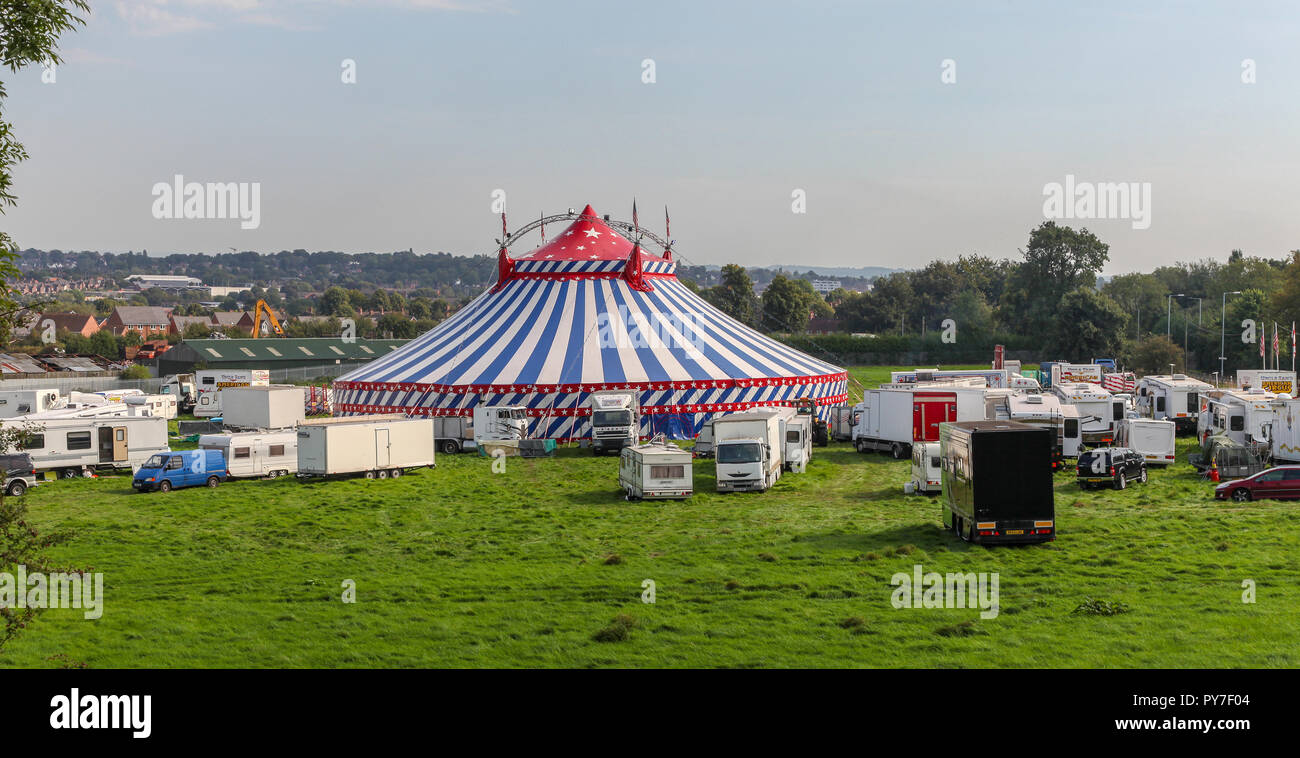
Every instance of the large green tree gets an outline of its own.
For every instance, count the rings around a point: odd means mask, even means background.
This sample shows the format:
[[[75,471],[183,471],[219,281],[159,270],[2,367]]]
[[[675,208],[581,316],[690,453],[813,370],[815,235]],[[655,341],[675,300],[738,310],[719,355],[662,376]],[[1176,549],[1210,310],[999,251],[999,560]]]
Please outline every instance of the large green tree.
[[[1054,354],[1069,360],[1085,362],[1095,357],[1116,357],[1123,346],[1123,335],[1129,318],[1121,307],[1110,298],[1087,286],[1081,286],[1067,294],[1060,300],[1051,331],[1051,344]]]
[[[1007,282],[1000,313],[1005,325],[1016,334],[1043,335],[1051,333],[1051,325],[1056,321],[1058,305],[1065,296],[1081,287],[1095,287],[1098,274],[1108,259],[1109,246],[1086,229],[1076,230],[1048,220],[1031,232],[1027,247],[1021,253],[1025,259],[1012,272]]]
[[[758,303],[753,291],[753,282],[744,267],[734,264],[728,264],[722,267],[720,283],[704,291],[705,299],[720,310],[740,322],[755,327],[758,321]]]
[[[806,280],[795,280],[782,275],[776,275],[762,294],[761,303],[764,329],[777,332],[798,333],[805,332],[812,313],[812,304],[808,295],[811,293],[813,298],[819,299]]]

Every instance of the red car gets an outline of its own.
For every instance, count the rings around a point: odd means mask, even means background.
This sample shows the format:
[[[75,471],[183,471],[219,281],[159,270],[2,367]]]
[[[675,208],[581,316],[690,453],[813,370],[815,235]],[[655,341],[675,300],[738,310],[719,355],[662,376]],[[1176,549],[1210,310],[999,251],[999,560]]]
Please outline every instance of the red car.
[[[1280,466],[1266,470],[1245,478],[1221,483],[1215,488],[1215,498],[1219,500],[1231,499],[1238,502],[1245,502],[1256,499],[1270,498],[1275,499],[1300,499],[1300,466]]]

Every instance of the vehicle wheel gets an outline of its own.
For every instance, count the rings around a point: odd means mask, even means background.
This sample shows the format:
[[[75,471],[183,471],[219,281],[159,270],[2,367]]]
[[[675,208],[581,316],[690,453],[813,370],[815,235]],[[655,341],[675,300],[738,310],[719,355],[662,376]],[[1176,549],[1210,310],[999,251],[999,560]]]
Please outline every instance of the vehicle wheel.
[[[79,470],[71,468],[67,468],[60,471],[59,476],[64,479],[71,479],[76,478],[79,474]]]
[[[274,470],[267,473],[267,479],[274,479],[279,476],[279,472]]]
[[[441,446],[441,452],[451,455],[459,452],[459,447],[455,441],[451,440],[445,440]]]
[[[858,453],[864,453],[862,441],[858,440],[855,440],[854,443],[855,448]]]
[[[897,443],[892,443],[890,450],[891,454],[894,459],[902,459],[903,455],[903,449],[901,444]]]
[[[1252,500],[1252,496],[1249,490],[1242,488],[1238,488],[1232,492],[1232,500],[1236,502],[1248,502]]]
[[[403,474],[402,469],[393,469],[390,473],[391,478],[400,478]]]
[[[207,480],[206,485],[210,488],[216,488],[220,483],[220,479],[216,476],[210,476]]]
[[[1121,490],[1126,489],[1127,483],[1125,474],[1121,473],[1117,476],[1116,485],[1116,489]]]
[[[366,471],[363,475],[365,479],[372,480],[376,478],[376,472],[372,471]]]
[[[27,490],[27,486],[25,482],[21,480],[16,480],[8,487],[7,494],[11,496],[23,496]]]
[[[382,480],[389,478],[389,470],[381,470],[377,472],[377,478]]]
[[[158,484],[157,488],[159,492],[166,493],[170,492],[172,490],[172,486],[170,482],[165,480]]]
[[[1139,478],[1140,483],[1146,483],[1148,479],[1148,473],[1145,467],[1140,471]]]

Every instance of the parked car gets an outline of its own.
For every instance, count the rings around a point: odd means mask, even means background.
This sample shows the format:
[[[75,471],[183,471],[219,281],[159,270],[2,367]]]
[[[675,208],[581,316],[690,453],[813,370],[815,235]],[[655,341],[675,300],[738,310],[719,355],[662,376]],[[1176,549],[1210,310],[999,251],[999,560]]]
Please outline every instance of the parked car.
[[[39,484],[34,462],[28,453],[15,453],[13,454],[0,454],[0,466],[4,473],[3,492],[11,496],[21,496],[30,488]]]
[[[1300,498],[1300,466],[1279,466],[1262,471],[1245,478],[1220,483],[1215,490],[1215,498],[1219,500],[1231,499],[1238,502],[1246,502],[1256,499],[1293,499]]]
[[[135,472],[132,487],[142,492],[156,490],[165,493],[178,488],[205,485],[210,488],[215,488],[229,477],[224,455],[221,451],[210,449],[176,451],[154,454]]]
[[[1098,448],[1084,452],[1079,455],[1077,469],[1077,481],[1082,489],[1089,489],[1109,483],[1116,489],[1125,489],[1130,481],[1147,482],[1147,465],[1143,456],[1129,448],[1111,447],[1109,448]]]

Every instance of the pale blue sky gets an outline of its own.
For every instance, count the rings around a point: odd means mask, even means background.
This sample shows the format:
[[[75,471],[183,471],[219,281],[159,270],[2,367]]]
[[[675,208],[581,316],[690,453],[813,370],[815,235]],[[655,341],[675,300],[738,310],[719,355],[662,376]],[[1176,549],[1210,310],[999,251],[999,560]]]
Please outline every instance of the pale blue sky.
[[[15,176],[20,205],[2,220],[21,247],[152,251],[307,250],[489,252],[500,225],[489,209],[493,189],[506,189],[512,228],[539,214],[591,203],[600,211],[627,218],[635,194],[644,224],[660,230],[667,203],[680,253],[694,263],[913,266],[967,252],[1012,256],[1043,217],[1043,186],[1073,173],[1079,181],[1152,183],[1151,227],[1140,231],[1121,219],[1084,222],[1113,246],[1109,274],[1226,253],[1233,247],[1273,257],[1300,246],[1300,202],[1294,180],[1300,160],[1300,10],[1290,3],[806,2],[582,2],[390,0],[101,0],[86,28],[65,38],[56,84],[42,84],[39,68],[4,76],[11,92],[5,109],[33,156]],[[152,185],[179,173],[192,181],[261,182],[261,228],[241,231],[237,221],[160,221],[151,217]],[[342,59],[357,61],[357,84],[340,83]],[[807,214],[791,213],[791,190],[807,192]],[[956,60],[957,83],[940,82],[942,60]],[[1257,83],[1242,84],[1242,60],[1256,60]],[[657,83],[641,83],[644,58],[655,59]]]

